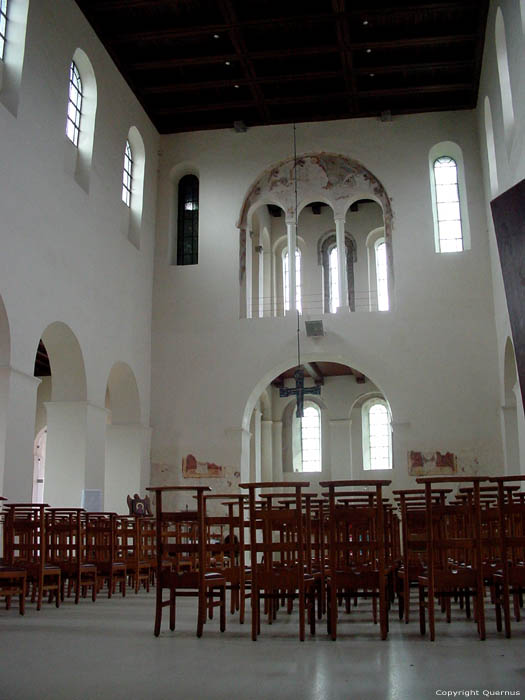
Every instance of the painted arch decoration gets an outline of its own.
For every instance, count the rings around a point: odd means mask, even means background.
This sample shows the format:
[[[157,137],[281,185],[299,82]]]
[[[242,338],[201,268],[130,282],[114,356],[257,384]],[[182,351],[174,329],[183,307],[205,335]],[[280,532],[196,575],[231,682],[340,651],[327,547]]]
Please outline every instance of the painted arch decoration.
[[[343,155],[331,153],[315,153],[299,156],[297,162],[298,208],[313,201],[323,201],[331,207],[334,213],[334,218],[344,218],[351,203],[360,198],[372,198],[382,206],[388,255],[389,279],[393,280],[392,232],[393,220],[391,201],[379,179],[359,162]],[[285,212],[287,219],[294,218],[295,199],[294,158],[289,158],[265,170],[249,189],[244,200],[237,226],[240,230],[240,282],[244,282],[246,262],[246,236],[251,226],[251,217],[256,208],[263,204],[274,204],[280,206]]]

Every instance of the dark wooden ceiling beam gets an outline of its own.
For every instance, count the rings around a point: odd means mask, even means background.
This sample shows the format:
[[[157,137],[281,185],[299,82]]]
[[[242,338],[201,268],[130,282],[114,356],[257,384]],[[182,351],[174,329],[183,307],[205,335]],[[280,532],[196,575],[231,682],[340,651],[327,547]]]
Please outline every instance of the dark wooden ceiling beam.
[[[252,81],[243,78],[241,79],[231,79],[219,81],[209,81],[185,84],[179,83],[171,83],[145,87],[143,90],[144,94],[156,94],[186,92],[197,91],[209,89],[226,88],[236,85],[242,86],[249,85]],[[342,79],[342,75],[341,71],[314,72],[288,75],[283,75],[267,77],[255,77],[255,82],[262,85],[317,80]]]
[[[461,35],[444,35],[437,37],[412,38],[381,41],[353,42],[349,48],[352,51],[358,51],[370,48],[374,50],[411,48],[446,45],[477,41],[477,34],[463,34]],[[179,67],[218,64],[236,60],[238,55],[231,53],[206,56],[173,58],[167,59],[144,61],[133,63],[129,67],[134,71],[160,70]],[[336,44],[310,46],[299,48],[289,48],[250,52],[249,56],[251,60],[279,59],[291,56],[297,57],[335,53],[339,53],[340,49]]]
[[[377,89],[360,91],[359,95],[367,98],[384,96],[391,97],[415,94],[434,94],[456,92],[467,92],[472,90],[472,85],[468,83],[447,83],[449,84],[432,85],[404,88]],[[153,113],[159,116],[164,116],[188,113],[246,109],[255,105],[252,101],[242,101],[223,102],[211,104],[189,105],[174,107],[153,109]],[[323,102],[338,99],[347,94],[343,92],[312,94],[297,96],[286,96],[266,99],[266,105],[305,104],[312,102]]]
[[[332,7],[336,20],[336,28],[341,62],[343,70],[344,80],[347,96],[348,108],[349,114],[353,114],[358,111],[357,98],[357,91],[355,75],[353,72],[353,61],[351,51],[346,49],[350,44],[350,37],[348,23],[344,15],[345,7],[345,0],[332,0]]]
[[[269,123],[270,119],[268,108],[265,102],[264,95],[259,85],[257,84],[255,71],[252,62],[249,57],[242,31],[239,26],[236,13],[231,0],[218,0],[222,12],[227,22],[231,23],[232,27],[229,32],[230,39],[234,47],[245,76],[262,119],[263,123]]]
[[[304,363],[303,366],[308,375],[314,380],[317,385],[324,385],[324,377],[317,363],[312,362],[310,363]]]

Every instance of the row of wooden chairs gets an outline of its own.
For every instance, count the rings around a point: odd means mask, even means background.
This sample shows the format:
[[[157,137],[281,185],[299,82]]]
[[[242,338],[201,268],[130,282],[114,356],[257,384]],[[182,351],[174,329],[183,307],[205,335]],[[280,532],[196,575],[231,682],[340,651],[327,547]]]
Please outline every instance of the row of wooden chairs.
[[[314,634],[317,621],[326,613],[328,634],[335,640],[342,605],[348,613],[359,598],[371,598],[373,622],[378,622],[382,640],[388,635],[389,609],[397,592],[400,618],[410,622],[410,589],[418,589],[420,633],[426,634],[427,619],[430,639],[435,639],[436,604],[451,622],[453,605],[458,604],[468,618],[474,617],[480,639],[486,637],[485,594],[487,590],[496,610],[497,629],[510,636],[510,603],[518,620],[525,587],[525,495],[516,483],[525,477],[444,477],[417,478],[420,488],[393,491],[394,503],[383,496],[387,480],[321,482],[323,494],[308,492],[309,482],[270,482],[241,484],[242,492],[235,494],[211,494],[209,487],[152,487],[157,499],[157,575],[158,579],[155,635],[160,633],[163,606],[170,606],[170,628],[175,629],[175,602],[178,595],[194,595],[199,599],[197,633],[200,637],[207,617],[212,617],[215,606],[221,607],[221,631],[225,628],[225,591],[230,590],[230,612],[240,611],[240,621],[244,622],[246,600],[251,599],[252,639],[256,640],[261,631],[262,605],[269,624],[274,621],[280,606],[290,612],[296,602],[299,610],[299,639],[304,640],[307,624]],[[162,493],[183,490],[195,492],[196,508],[182,512],[163,510]],[[226,508],[222,515],[209,516],[206,504],[215,498]],[[163,590],[169,590],[169,599],[163,600]]]
[[[8,607],[13,596],[18,595],[20,600],[19,611],[24,615],[27,587],[31,586],[31,598],[39,611],[45,595],[58,606],[64,598],[66,583],[68,596],[74,591],[76,603],[90,588],[92,601],[106,582],[109,598],[119,584],[122,595],[126,594],[126,585],[129,581],[137,593],[141,584],[149,591],[155,557],[155,534],[154,519],[150,517],[119,516],[114,513],[88,513],[79,508],[50,508],[45,504],[4,503],[2,515],[3,537],[3,558],[0,567],[0,595],[5,596]]]

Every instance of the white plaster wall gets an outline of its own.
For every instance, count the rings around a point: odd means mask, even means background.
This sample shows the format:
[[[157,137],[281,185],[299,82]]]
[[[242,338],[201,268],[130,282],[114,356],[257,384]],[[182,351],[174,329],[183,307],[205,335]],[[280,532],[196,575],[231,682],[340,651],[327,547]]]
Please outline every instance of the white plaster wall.
[[[140,490],[141,457],[141,441],[142,437],[140,426],[126,425],[107,425],[106,432],[105,510],[126,514],[128,510],[126,498],[129,494],[131,497]]]
[[[477,108],[484,191],[487,204],[487,216],[498,353],[498,374],[501,406],[505,408],[504,377],[504,364],[506,339],[512,337],[497,246],[489,203],[496,196],[504,192],[525,177],[525,41],[522,18],[524,10],[520,10],[520,0],[502,0],[498,2],[491,2],[486,31],[486,39]],[[502,105],[495,46],[495,21],[497,8],[501,8],[504,20],[515,124],[509,148],[505,142],[503,127]],[[493,196],[490,189],[484,109],[485,96],[490,100],[496,156],[498,187]],[[517,407],[517,420],[520,449],[519,464],[515,465],[512,473],[525,473],[525,419],[522,402],[518,396]],[[503,426],[505,419],[502,414],[501,421]]]
[[[69,326],[80,343],[86,370],[87,398],[94,406],[103,407],[108,374],[115,361],[127,362],[136,377],[141,401],[141,422],[149,424],[150,365],[150,332],[158,137],[156,131],[73,0],[32,0],[29,5],[24,63],[16,116],[0,101],[0,236],[2,247],[0,262],[0,294],[5,304],[11,332],[11,366],[31,376],[40,335],[49,324],[59,320]],[[93,66],[97,82],[98,98],[89,194],[80,186],[66,166],[71,145],[65,136],[69,64],[77,46],[85,51]],[[139,251],[122,231],[121,176],[125,141],[131,125],[137,126],[145,143],[145,190]],[[19,421],[8,425],[7,446],[11,465],[25,463],[32,457],[33,429],[28,433]],[[35,406],[29,401],[20,409],[31,413],[31,426],[35,420]],[[23,484],[16,485],[17,493],[3,493],[12,498],[20,497]],[[16,445],[15,454],[9,449],[9,441]],[[98,440],[103,446],[104,432],[100,431]]]
[[[398,486],[408,485],[407,451],[411,449],[471,451],[473,470],[502,471],[498,383],[496,374],[488,370],[498,362],[490,274],[489,247],[475,111],[397,117],[389,124],[373,119],[303,124],[297,127],[298,152],[338,152],[362,162],[382,183],[392,200],[394,218],[393,239],[395,282],[395,312],[323,315],[326,335],[320,339],[307,339],[302,333],[303,360],[331,360],[350,365],[372,378],[391,404],[394,426],[394,480]],[[240,466],[243,479],[248,474],[249,452],[241,449],[256,400],[274,376],[296,363],[296,318],[239,319],[239,234],[236,224],[247,189],[260,173],[277,161],[291,156],[291,126],[255,127],[240,135],[228,130],[161,137],[161,149],[152,338],[152,462],[167,465],[177,480],[183,455],[191,452],[199,459]],[[435,254],[427,153],[434,144],[446,140],[456,141],[463,151],[473,248],[460,254]],[[190,164],[200,175],[200,245],[198,266],[169,266],[173,189],[169,173],[183,163]]]

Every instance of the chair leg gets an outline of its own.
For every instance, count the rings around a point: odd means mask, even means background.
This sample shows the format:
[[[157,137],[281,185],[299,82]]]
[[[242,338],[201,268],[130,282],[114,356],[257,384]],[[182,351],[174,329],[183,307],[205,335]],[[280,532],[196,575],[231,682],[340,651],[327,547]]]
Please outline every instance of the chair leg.
[[[419,596],[419,606],[420,628],[420,634],[425,636],[426,630],[426,625],[425,596],[425,592],[424,587],[420,584],[418,588]]]
[[[171,631],[175,630],[176,618],[176,588],[170,588],[170,621],[169,625]]]
[[[222,586],[219,591],[220,597],[220,632],[224,632],[226,628],[226,590],[225,586]]]

